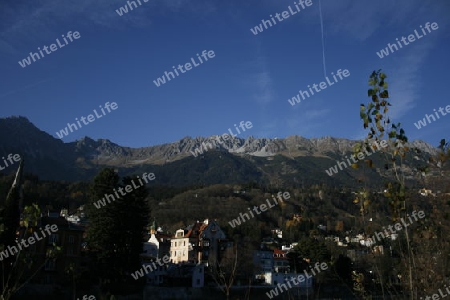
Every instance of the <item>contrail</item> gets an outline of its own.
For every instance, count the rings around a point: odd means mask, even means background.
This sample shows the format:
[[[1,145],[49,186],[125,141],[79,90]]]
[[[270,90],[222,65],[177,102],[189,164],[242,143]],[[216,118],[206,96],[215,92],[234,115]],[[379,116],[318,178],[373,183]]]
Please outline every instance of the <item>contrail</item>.
[[[321,5],[321,1],[319,0],[319,9],[320,13],[321,29],[322,42],[323,54],[323,61],[324,75],[326,78],[326,68],[325,55],[324,38],[323,23],[322,14]]]

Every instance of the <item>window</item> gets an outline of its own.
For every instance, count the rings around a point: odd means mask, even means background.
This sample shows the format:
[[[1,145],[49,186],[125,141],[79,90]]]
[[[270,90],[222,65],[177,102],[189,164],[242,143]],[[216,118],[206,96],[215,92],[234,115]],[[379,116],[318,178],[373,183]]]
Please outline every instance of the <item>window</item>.
[[[74,255],[74,252],[72,247],[70,248],[68,248],[67,253],[67,255]]]
[[[69,238],[69,242],[70,244],[74,244],[75,237],[72,235],[70,235]]]
[[[50,259],[46,261],[45,266],[45,270],[47,271],[51,271],[56,269],[56,259]]]
[[[45,284],[53,284],[53,280],[51,275],[45,275],[45,276],[42,281],[44,285]]]
[[[53,243],[57,244],[59,240],[59,235],[57,234],[52,234],[49,236],[48,243],[49,244],[53,244]]]

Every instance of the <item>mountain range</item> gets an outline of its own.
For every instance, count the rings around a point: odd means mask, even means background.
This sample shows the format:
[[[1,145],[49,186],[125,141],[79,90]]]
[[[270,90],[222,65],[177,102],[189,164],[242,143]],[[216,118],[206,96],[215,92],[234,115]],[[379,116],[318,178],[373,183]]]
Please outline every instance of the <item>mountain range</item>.
[[[155,184],[180,186],[187,185],[206,185],[222,183],[237,183],[254,182],[263,184],[288,185],[323,183],[334,185],[355,185],[355,180],[361,176],[361,170],[346,169],[333,176],[326,175],[325,170],[333,166],[351,152],[354,144],[358,141],[341,138],[325,137],[308,139],[300,136],[292,136],[274,139],[249,137],[245,139],[232,137],[221,144],[213,142],[217,136],[205,137],[185,137],[172,143],[139,148],[132,148],[118,145],[106,139],[94,140],[88,137],[72,142],[66,143],[39,129],[26,118],[21,116],[15,116],[0,119],[0,152],[2,156],[19,153],[25,160],[25,171],[38,175],[41,180],[90,181],[102,167],[116,168],[121,175],[141,174],[145,172],[153,172],[156,176]],[[374,161],[377,168],[369,172],[368,176],[374,184],[378,184],[386,174],[379,159],[374,154]],[[417,148],[428,156],[436,154],[437,149],[424,141],[417,140],[409,143],[410,147]],[[411,178],[415,175],[412,167],[426,160],[411,156],[406,161]],[[215,145],[215,149],[203,149],[203,154],[193,155],[194,149],[199,148],[208,143]],[[13,173],[15,168],[11,166],[3,172]]]

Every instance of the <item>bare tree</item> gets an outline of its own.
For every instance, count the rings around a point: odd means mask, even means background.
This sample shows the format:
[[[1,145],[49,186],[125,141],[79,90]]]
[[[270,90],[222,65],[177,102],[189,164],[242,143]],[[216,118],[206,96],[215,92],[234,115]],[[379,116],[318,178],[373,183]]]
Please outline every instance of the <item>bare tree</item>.
[[[233,246],[226,249],[225,254],[220,263],[217,260],[214,265],[209,267],[209,274],[213,279],[216,283],[219,288],[225,295],[228,300],[230,296],[230,291],[236,277],[236,273],[238,262],[238,253],[237,246]]]

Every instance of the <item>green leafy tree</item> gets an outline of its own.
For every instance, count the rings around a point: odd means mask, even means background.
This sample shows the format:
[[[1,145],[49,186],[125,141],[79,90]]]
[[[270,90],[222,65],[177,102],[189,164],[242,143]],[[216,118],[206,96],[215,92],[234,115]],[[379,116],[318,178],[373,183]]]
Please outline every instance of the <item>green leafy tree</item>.
[[[414,157],[419,160],[420,149],[410,149],[407,144],[408,140],[405,132],[400,123],[393,124],[388,115],[390,105],[387,78],[386,74],[379,70],[373,72],[369,78],[369,85],[368,96],[370,100],[367,105],[361,104],[360,109],[360,116],[363,122],[363,128],[368,130],[367,136],[362,143],[355,145],[354,151],[355,153],[372,148],[379,151],[384,159],[384,177],[386,182],[384,195],[388,202],[392,222],[397,222],[401,219],[407,219],[408,213],[413,208],[409,186],[407,170],[405,163],[409,157]],[[431,255],[429,251],[443,254],[441,250],[448,251],[448,246],[444,246],[440,241],[435,243],[424,240],[423,236],[436,236],[436,229],[441,227],[436,224],[431,224],[435,221],[430,218],[417,222],[417,227],[407,227],[403,229],[404,239],[398,239],[398,249],[401,259],[399,266],[400,271],[394,275],[403,278],[401,282],[408,299],[418,299],[419,293],[423,293],[425,286],[418,286],[429,281],[431,275],[436,281],[444,276],[436,272],[428,273],[421,269],[419,262],[424,258],[428,262],[434,259],[438,259],[438,255]],[[449,156],[448,144],[443,139],[439,145],[440,152],[436,158],[430,158],[427,165],[418,167],[419,174],[425,175],[430,169],[430,164],[440,169]],[[373,193],[370,193],[365,181],[365,186],[358,194],[354,202],[360,204],[360,212],[364,222],[364,216],[372,205]],[[374,267],[378,278],[384,296],[387,273],[386,269],[380,268],[377,262]],[[358,169],[362,165],[366,168],[371,169],[375,167],[375,162],[371,159],[366,159],[351,166]],[[388,143],[386,148],[377,149],[376,143],[380,144],[383,140]],[[356,285],[361,284],[361,278],[355,275]],[[447,264],[448,258],[441,262]],[[363,291],[366,298],[371,297]],[[395,270],[391,266],[384,266]]]

